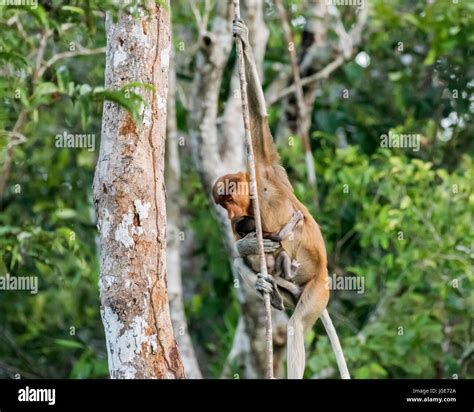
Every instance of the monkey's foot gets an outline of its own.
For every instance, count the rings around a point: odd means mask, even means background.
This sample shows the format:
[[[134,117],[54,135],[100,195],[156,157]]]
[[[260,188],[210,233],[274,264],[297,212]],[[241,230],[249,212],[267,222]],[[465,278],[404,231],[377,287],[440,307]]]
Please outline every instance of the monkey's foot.
[[[265,292],[270,294],[271,305],[275,308],[279,310],[284,310],[283,299],[272,277],[273,276],[264,276],[260,274],[257,274],[258,277],[255,286],[256,290],[263,296]]]
[[[293,219],[297,222],[303,219],[304,217],[303,213],[300,211],[298,210],[293,213],[292,218]]]
[[[274,283],[272,277],[268,275],[264,276],[258,272],[257,276],[257,280],[255,284],[255,287],[258,292],[262,294],[267,293],[271,294],[273,292],[274,288]]]
[[[292,260],[290,268],[291,270],[291,276],[286,280],[293,280],[298,271],[300,266],[301,266],[299,262],[298,261],[294,259],[295,260]]]
[[[233,23],[232,32],[234,37],[240,37],[244,45],[248,43],[248,29],[243,20],[239,19],[240,20],[234,20]]]

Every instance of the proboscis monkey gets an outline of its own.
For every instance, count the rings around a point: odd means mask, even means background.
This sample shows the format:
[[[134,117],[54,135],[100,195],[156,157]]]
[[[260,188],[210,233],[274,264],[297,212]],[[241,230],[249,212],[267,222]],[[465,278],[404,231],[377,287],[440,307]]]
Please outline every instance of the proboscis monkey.
[[[299,267],[299,263],[291,259],[281,245],[281,241],[293,234],[296,224],[304,218],[303,214],[298,211],[294,213],[290,221],[277,232],[271,233],[263,232],[264,247],[267,269],[270,276],[265,280],[259,272],[260,268],[260,257],[255,252],[256,230],[252,204],[250,198],[246,173],[241,172],[219,178],[213,186],[212,195],[215,203],[226,209],[235,238],[238,251],[241,258],[237,259],[238,264],[243,260],[243,267],[258,277],[256,281],[248,276],[243,276],[244,281],[255,288],[260,294],[269,293],[271,298],[271,303],[277,310],[282,310],[286,307],[294,308],[301,294],[302,288],[291,282]]]
[[[303,377],[305,365],[305,357],[304,336],[312,327],[326,307],[329,299],[327,260],[325,245],[319,226],[303,204],[295,196],[285,170],[280,164],[279,157],[269,128],[264,97],[248,37],[248,30],[242,20],[233,22],[233,34],[240,37],[243,45],[250,116],[252,142],[255,156],[257,182],[263,231],[270,233],[277,231],[289,222],[294,212],[299,211],[303,213],[304,219],[295,227],[292,239],[283,239],[281,245],[292,260],[296,260],[300,265],[292,281],[303,290],[288,324],[287,341],[287,356],[288,378],[299,379]],[[251,214],[250,199],[248,193],[238,193],[229,200],[229,218],[234,219]],[[255,237],[250,236],[236,242],[237,249],[241,255],[258,254],[258,247]],[[247,277],[250,282],[256,283],[257,279],[255,272],[248,267],[242,259],[236,259],[235,263],[242,277]],[[231,180],[239,184],[248,184],[248,175],[242,172],[221,177],[216,184]],[[272,248],[267,241],[265,252],[271,252]],[[273,285],[268,282],[267,287],[272,289]],[[260,278],[260,284],[266,280]]]
[[[281,246],[281,241],[289,237],[298,222],[303,219],[303,214],[297,210],[293,215],[290,221],[276,233],[263,233],[263,238],[277,242],[280,246],[273,252],[265,254],[267,268],[270,276],[269,280],[273,283],[273,288],[269,290],[267,287],[269,281],[259,278],[256,284],[256,290],[263,292],[269,292],[271,295],[271,303],[277,310],[282,310],[286,307],[295,307],[303,289],[292,283],[299,267],[299,263],[291,260],[289,256]],[[234,233],[241,239],[251,233],[256,235],[255,221],[253,217],[249,216],[245,216],[236,220],[234,227]],[[246,264],[257,274],[260,270],[260,258],[258,254],[250,254],[243,257]],[[279,292],[283,291],[283,298]]]

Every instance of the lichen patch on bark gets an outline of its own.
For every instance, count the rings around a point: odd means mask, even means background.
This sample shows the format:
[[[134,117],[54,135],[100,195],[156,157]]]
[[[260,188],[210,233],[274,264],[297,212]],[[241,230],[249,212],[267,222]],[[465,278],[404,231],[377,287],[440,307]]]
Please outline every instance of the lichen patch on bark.
[[[132,234],[133,232],[133,215],[131,212],[124,215],[121,222],[115,231],[115,240],[123,244],[127,248],[131,248],[135,243],[133,239],[130,234],[129,226],[132,226]]]

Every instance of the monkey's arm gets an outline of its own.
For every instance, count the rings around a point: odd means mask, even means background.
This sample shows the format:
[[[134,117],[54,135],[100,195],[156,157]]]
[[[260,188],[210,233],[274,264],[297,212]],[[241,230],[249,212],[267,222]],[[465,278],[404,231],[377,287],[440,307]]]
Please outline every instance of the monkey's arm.
[[[235,246],[239,255],[245,257],[243,256],[255,255],[259,253],[257,240],[255,232],[252,232],[243,238],[235,242]],[[265,253],[272,253],[277,250],[280,246],[280,244],[269,239],[263,239]]]
[[[290,220],[286,225],[281,228],[279,232],[268,235],[267,238],[277,242],[281,242],[283,239],[287,238],[294,229],[297,223],[303,219],[304,217],[301,211],[295,211],[292,216]]]
[[[233,22],[233,34],[242,40],[245,74],[247,86],[248,107],[250,118],[250,125],[256,163],[257,168],[262,165],[280,167],[278,154],[276,150],[268,123],[266,107],[262,86],[260,81],[256,64],[248,37],[248,29],[242,19]],[[287,180],[286,173],[282,172],[282,179]],[[288,182],[284,182],[290,189],[292,185]]]
[[[249,101],[250,113],[251,117],[257,115],[263,118],[267,117],[266,105],[262,88],[251,45],[250,44],[248,36],[248,29],[243,20],[239,20],[233,22],[233,32],[234,36],[238,36],[242,41],[244,54],[245,74],[247,85],[247,92]]]
[[[245,283],[251,288],[257,291],[259,296],[262,297],[265,292],[270,294],[271,302],[273,307],[279,310],[284,310],[283,299],[279,291],[274,282],[273,278],[266,280],[257,274],[245,263],[244,259],[240,257],[234,259],[234,267],[238,272]]]
[[[241,277],[248,286],[252,288],[255,286],[255,282],[257,281],[257,274],[248,266],[246,264],[243,258],[239,257],[234,259],[234,266],[237,271],[240,275]]]

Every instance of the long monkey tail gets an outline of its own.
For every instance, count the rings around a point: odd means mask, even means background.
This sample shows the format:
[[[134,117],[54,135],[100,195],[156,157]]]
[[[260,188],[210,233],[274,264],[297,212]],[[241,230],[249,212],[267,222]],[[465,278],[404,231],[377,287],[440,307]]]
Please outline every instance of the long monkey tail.
[[[331,343],[336,359],[340,373],[342,379],[351,379],[339,339],[331,319],[326,308],[322,313],[321,319],[325,328]]]
[[[288,379],[303,379],[305,364],[305,352],[304,339],[305,335],[311,328],[326,308],[329,297],[329,292],[325,281],[322,277],[313,279],[307,283],[295,309],[288,323],[287,340],[287,357]]]

